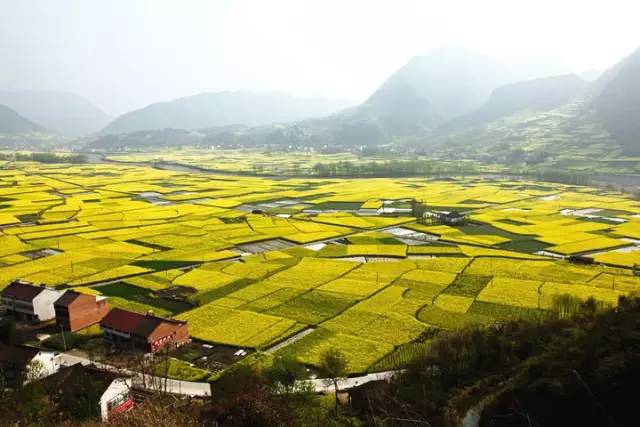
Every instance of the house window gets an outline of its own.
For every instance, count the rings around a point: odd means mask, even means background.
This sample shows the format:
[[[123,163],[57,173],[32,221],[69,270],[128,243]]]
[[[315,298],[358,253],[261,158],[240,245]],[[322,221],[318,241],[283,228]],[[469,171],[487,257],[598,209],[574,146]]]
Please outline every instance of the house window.
[[[120,406],[124,403],[130,400],[130,396],[128,392],[124,392],[116,396],[107,402],[107,407],[108,411],[112,411],[111,410]]]

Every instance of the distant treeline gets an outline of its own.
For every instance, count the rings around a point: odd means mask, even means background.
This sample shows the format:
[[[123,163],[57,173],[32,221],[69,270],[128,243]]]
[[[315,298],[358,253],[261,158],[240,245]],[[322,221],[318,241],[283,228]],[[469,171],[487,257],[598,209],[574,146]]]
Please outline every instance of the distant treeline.
[[[87,156],[80,154],[66,154],[66,155],[51,153],[0,153],[0,160],[11,161],[29,161],[43,163],[66,163],[79,164],[87,162]]]
[[[574,171],[570,171],[558,169],[544,169],[535,169],[527,170],[527,169],[520,171],[521,174],[534,180],[553,182],[572,185],[591,185],[591,175],[587,173]]]
[[[359,163],[344,161],[332,163],[316,163],[312,168],[311,172],[314,176],[323,177],[389,177],[449,175],[465,175],[487,173],[478,170],[473,162],[464,162],[429,160],[391,160],[389,161],[374,161]],[[562,183],[572,185],[591,185],[591,176],[587,173],[557,169],[525,168],[517,168],[504,173],[508,175],[519,176],[534,180]],[[291,173],[296,176],[300,171],[292,168]]]
[[[425,175],[450,174],[464,174],[477,173],[476,167],[469,162],[445,162],[426,160],[392,160],[388,161],[374,161],[362,163],[354,163],[346,161],[325,164],[320,162],[315,164],[312,169],[313,175],[321,177],[395,177]]]

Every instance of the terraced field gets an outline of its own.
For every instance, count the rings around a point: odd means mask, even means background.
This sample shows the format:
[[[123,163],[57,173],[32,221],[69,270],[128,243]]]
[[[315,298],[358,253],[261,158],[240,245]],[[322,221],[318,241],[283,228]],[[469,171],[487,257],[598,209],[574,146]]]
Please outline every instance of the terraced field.
[[[109,296],[111,305],[188,319],[191,332],[196,339],[240,347],[266,349],[304,330],[314,331],[277,351],[294,355],[311,366],[318,363],[320,354],[328,347],[339,347],[347,354],[351,373],[388,368],[393,361],[426,344],[436,331],[490,323],[510,318],[544,316],[553,308],[555,297],[567,294],[615,305],[619,296],[640,290],[640,279],[633,274],[633,267],[640,262],[640,203],[622,195],[584,187],[476,178],[428,179],[270,179],[187,173],[121,165],[47,166],[27,163],[6,165],[0,172],[0,287],[17,278]],[[456,211],[467,213],[467,224],[456,226],[432,223],[430,215],[418,220],[410,214],[417,203],[429,212]],[[578,255],[578,263],[567,260]]]

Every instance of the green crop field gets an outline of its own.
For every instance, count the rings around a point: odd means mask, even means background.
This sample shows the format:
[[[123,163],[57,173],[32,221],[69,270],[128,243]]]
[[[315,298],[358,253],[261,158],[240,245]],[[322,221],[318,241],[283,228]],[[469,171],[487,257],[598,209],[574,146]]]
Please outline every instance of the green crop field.
[[[166,170],[122,164],[68,165],[13,163],[0,170],[0,287],[17,278],[109,297],[110,305],[187,319],[192,337],[208,342],[264,350],[310,329],[300,340],[292,339],[277,352],[291,354],[310,365],[317,365],[324,349],[337,346],[348,356],[350,373],[376,370],[407,358],[410,349],[422,350],[436,331],[490,324],[507,319],[548,315],[557,296],[568,294],[581,299],[593,298],[607,305],[616,305],[618,297],[640,291],[640,279],[634,275],[633,267],[640,262],[640,203],[619,193],[578,186],[456,176],[445,180],[425,178],[318,179],[310,178],[275,179]],[[468,215],[464,226],[438,224],[412,215],[412,203],[422,205],[426,211],[459,211]],[[570,256],[579,256],[583,263],[570,263]]]

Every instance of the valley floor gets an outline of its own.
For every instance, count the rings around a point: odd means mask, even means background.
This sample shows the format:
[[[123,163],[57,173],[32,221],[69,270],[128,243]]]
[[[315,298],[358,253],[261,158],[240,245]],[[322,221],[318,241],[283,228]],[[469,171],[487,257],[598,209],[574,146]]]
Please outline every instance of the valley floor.
[[[619,193],[587,187],[489,177],[330,179],[297,178],[279,179],[155,169],[151,167],[109,164],[59,165],[15,163],[0,172],[0,242],[0,278],[3,286],[17,278],[109,297],[110,306],[187,320],[192,337],[226,354],[223,365],[212,365],[195,356],[175,355],[206,371],[233,363],[237,351],[271,350],[277,355],[291,355],[313,369],[328,348],[338,348],[347,356],[349,373],[358,374],[396,369],[426,348],[438,331],[490,324],[508,319],[546,317],[564,294],[580,299],[593,298],[605,305],[616,305],[620,296],[640,291],[640,279],[634,274],[640,261],[640,203]]]

